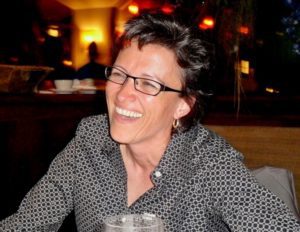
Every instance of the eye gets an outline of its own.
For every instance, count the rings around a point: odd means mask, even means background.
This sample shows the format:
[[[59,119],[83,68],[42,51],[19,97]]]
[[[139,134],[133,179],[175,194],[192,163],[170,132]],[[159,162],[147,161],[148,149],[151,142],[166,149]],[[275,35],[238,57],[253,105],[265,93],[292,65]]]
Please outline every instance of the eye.
[[[139,82],[140,87],[146,90],[154,90],[156,91],[160,89],[160,85],[156,82],[150,80],[144,79],[140,79]]]
[[[116,69],[114,69],[111,71],[110,78],[112,81],[121,82],[125,80],[126,78],[126,74],[125,74],[122,72]]]

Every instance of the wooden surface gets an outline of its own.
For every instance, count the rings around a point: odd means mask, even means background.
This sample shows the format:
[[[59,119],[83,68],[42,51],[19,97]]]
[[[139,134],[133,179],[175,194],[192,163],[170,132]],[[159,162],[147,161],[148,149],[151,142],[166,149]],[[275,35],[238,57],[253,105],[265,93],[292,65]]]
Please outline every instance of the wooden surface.
[[[206,125],[208,127],[222,136],[234,147],[243,153],[245,157],[245,163],[250,168],[260,167],[265,165],[285,168],[293,172],[294,177],[298,203],[300,203],[300,127],[276,127],[254,126],[234,126]]]

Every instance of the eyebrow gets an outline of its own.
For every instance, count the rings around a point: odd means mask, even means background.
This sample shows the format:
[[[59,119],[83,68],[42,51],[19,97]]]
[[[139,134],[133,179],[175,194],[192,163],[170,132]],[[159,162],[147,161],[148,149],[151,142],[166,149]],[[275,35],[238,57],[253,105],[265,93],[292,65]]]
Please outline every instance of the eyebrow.
[[[139,78],[145,78],[156,81],[164,85],[165,85],[165,83],[162,79],[161,81],[161,78],[157,77],[157,75],[152,75],[145,73],[142,74],[137,76],[135,75],[128,74],[130,73],[124,68],[123,67],[116,64],[113,64],[112,68],[113,67],[119,68],[122,71],[131,76]]]

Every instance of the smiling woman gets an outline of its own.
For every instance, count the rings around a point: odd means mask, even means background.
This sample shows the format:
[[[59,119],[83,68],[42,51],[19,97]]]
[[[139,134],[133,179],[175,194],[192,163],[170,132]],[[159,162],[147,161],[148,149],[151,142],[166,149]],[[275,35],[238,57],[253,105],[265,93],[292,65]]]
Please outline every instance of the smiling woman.
[[[188,114],[192,106],[188,104],[188,101],[177,92],[163,91],[165,85],[170,86],[174,89],[181,89],[181,69],[177,63],[174,54],[171,50],[160,45],[152,44],[145,45],[141,48],[138,47],[137,41],[132,41],[130,45],[121,50],[114,64],[119,70],[123,70],[135,76],[139,76],[147,79],[125,79],[122,85],[111,82],[107,82],[106,94],[110,123],[110,133],[113,139],[121,144],[121,149],[127,172],[132,175],[128,184],[128,204],[130,205],[149,189],[153,187],[153,184],[149,177],[154,168],[157,166],[170,140],[172,125],[174,121],[179,119]],[[146,80],[150,87],[141,86],[141,80]],[[145,147],[152,147],[151,151],[145,152]],[[141,176],[136,176],[136,172],[141,172]],[[131,165],[139,164],[136,169]],[[145,183],[142,185],[137,183]],[[141,117],[134,117],[137,115]]]
[[[162,219],[166,230],[170,232],[184,231],[214,231],[218,232],[261,231],[300,231],[300,224],[286,205],[275,195],[260,184],[242,162],[243,156],[220,136],[201,125],[202,98],[205,92],[202,84],[209,66],[208,51],[203,38],[190,27],[174,17],[160,14],[143,14],[133,18],[127,22],[113,66],[106,69],[106,98],[108,113],[84,118],[79,125],[75,136],[63,150],[53,160],[47,173],[27,194],[16,213],[0,222],[0,230],[57,231],[66,216],[74,209],[78,232],[102,231],[105,219],[114,215],[131,214],[140,214],[155,215]]]

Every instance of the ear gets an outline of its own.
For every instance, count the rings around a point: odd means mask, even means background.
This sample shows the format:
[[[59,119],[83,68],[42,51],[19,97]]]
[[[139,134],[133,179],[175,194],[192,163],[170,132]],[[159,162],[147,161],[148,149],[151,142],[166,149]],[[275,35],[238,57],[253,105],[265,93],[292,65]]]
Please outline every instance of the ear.
[[[195,97],[191,97],[189,98],[181,98],[174,115],[174,119],[179,119],[187,115],[191,110],[195,103]]]

